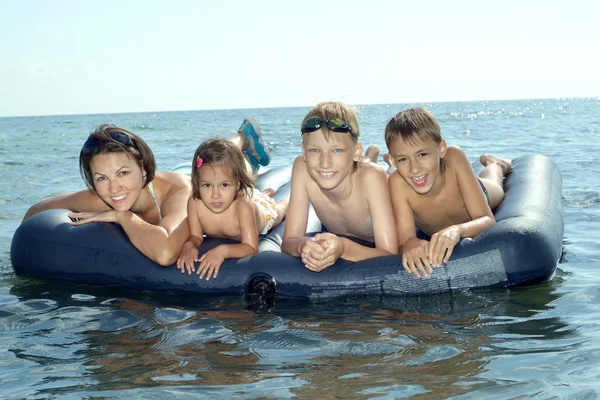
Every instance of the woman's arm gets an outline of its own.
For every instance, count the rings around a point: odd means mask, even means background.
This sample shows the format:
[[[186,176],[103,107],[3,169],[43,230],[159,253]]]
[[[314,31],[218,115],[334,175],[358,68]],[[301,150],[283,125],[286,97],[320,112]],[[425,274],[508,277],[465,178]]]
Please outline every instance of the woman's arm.
[[[23,221],[40,212],[51,209],[66,209],[75,212],[80,212],[85,211],[96,212],[110,210],[110,207],[103,202],[95,193],[88,189],[84,189],[79,191],[70,193],[65,193],[39,202],[29,208],[23,219]]]
[[[117,221],[123,228],[134,246],[150,259],[163,266],[169,266],[177,260],[183,245],[190,236],[190,228],[187,219],[187,204],[191,191],[191,183],[186,176],[176,173],[168,173],[168,179],[171,185],[168,191],[164,194],[161,206],[162,220],[156,225],[147,222],[131,211],[122,212],[118,213]]]

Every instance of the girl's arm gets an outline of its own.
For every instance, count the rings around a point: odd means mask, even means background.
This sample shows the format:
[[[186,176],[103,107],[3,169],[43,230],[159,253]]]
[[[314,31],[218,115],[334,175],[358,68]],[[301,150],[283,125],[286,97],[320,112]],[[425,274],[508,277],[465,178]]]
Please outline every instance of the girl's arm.
[[[451,255],[454,247],[462,237],[474,237],[486,229],[494,225],[496,221],[488,204],[484,193],[465,153],[459,147],[449,147],[446,157],[447,164],[452,166],[451,171],[458,186],[468,214],[471,220],[463,223],[450,226],[432,235],[428,252],[430,258],[434,265],[439,265],[443,262],[447,262]]]
[[[254,206],[250,203],[253,201],[245,197],[236,199],[235,204],[234,204],[237,210],[241,232],[241,242],[237,244],[220,245],[219,247],[223,246],[225,258],[241,258],[258,253],[258,234]]]
[[[163,266],[169,266],[177,260],[183,245],[190,236],[190,228],[187,219],[187,204],[191,191],[191,184],[188,178],[181,174],[175,173],[169,173],[169,181],[172,187],[164,196],[161,206],[161,210],[163,217],[157,225],[150,224],[132,212],[128,211],[117,213],[117,221],[123,228],[134,246],[150,259]]]
[[[258,253],[258,234],[255,215],[253,205],[249,202],[253,201],[241,196],[234,203],[231,207],[236,207],[236,211],[238,216],[241,232],[241,242],[234,244],[222,244],[208,251],[199,258],[200,264],[198,268],[199,279],[203,279],[206,273],[206,278],[208,281],[211,277],[216,278],[224,260],[230,258],[241,258]]]
[[[201,222],[199,218],[197,207],[199,202],[190,195],[187,205],[187,219],[190,229],[190,236],[187,241],[183,244],[179,257],[177,260],[177,268],[183,273],[187,271],[190,274],[195,271],[195,262],[199,260],[198,255],[198,247],[203,243],[203,232]]]
[[[110,207],[103,202],[94,192],[88,189],[84,189],[79,191],[70,193],[66,193],[44,200],[30,207],[23,219],[23,221],[40,212],[51,209],[66,209],[75,212],[80,212],[85,211],[96,212],[110,210]]]
[[[429,244],[426,240],[419,239],[416,235],[416,226],[414,220],[413,212],[408,199],[408,194],[413,189],[406,184],[399,174],[394,173],[389,179],[390,192],[395,216],[400,248],[402,252],[402,262],[404,269],[408,272],[413,274],[417,277],[424,276],[428,276],[432,271],[427,251]]]

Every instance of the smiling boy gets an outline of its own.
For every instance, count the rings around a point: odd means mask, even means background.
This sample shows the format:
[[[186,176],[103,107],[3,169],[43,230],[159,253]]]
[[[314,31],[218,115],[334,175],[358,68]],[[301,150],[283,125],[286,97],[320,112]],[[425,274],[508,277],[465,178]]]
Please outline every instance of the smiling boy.
[[[282,249],[286,253],[300,257],[307,268],[313,271],[320,271],[334,264],[338,258],[357,261],[384,255],[397,254],[398,250],[397,232],[385,169],[372,162],[362,159],[362,144],[358,141],[360,130],[355,109],[338,102],[322,102],[312,108],[303,120],[301,131],[303,135],[302,154],[294,162],[291,183],[291,190]],[[327,231],[308,238],[306,233],[310,203]],[[355,238],[374,243],[375,247],[364,246],[346,237]]]

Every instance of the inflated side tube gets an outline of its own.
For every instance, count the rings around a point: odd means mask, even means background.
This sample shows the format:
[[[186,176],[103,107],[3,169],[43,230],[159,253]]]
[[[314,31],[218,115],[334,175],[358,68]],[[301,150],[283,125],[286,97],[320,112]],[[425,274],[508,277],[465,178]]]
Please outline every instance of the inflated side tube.
[[[120,226],[108,222],[73,226],[65,210],[49,210],[36,215],[24,222],[15,232],[11,246],[11,260],[16,275],[48,279],[70,280],[87,283],[121,285],[137,289],[186,291],[203,293],[276,295],[283,298],[327,298],[351,294],[382,294],[395,295],[436,293],[458,289],[490,287],[506,287],[539,283],[552,278],[561,254],[564,227],[562,205],[562,181],[559,169],[549,158],[539,155],[530,155],[513,160],[513,173],[504,180],[505,198],[495,212],[496,224],[473,239],[465,238],[458,243],[449,262],[424,279],[417,279],[402,268],[400,255],[379,257],[358,262],[339,260],[334,265],[319,273],[308,271],[299,259],[279,252],[284,228],[282,224],[260,239],[259,254],[245,258],[225,260],[216,279],[200,280],[196,274],[183,274],[173,266],[161,267],[142,255],[130,242]],[[262,189],[268,186],[278,188],[276,200],[289,195],[290,166],[266,172],[258,178],[257,187]],[[219,244],[232,242],[222,239],[207,238],[200,248],[200,254]],[[321,231],[320,223],[311,209],[308,231],[313,233]]]

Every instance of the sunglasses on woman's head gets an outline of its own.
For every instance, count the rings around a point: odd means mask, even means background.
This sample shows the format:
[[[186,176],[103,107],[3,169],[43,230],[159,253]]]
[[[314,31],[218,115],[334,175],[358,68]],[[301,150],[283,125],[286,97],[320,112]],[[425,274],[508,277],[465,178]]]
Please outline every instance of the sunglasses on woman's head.
[[[335,118],[328,120],[322,120],[318,118],[312,118],[305,121],[302,126],[301,130],[302,134],[319,130],[324,123],[329,130],[336,132],[350,133],[357,141],[358,139],[357,135],[352,131],[352,127],[340,118]]]
[[[96,137],[90,137],[84,144],[82,148],[82,153],[87,156],[97,150],[101,143],[102,143],[103,139]],[[123,132],[119,131],[109,132],[108,136],[114,140],[126,146],[131,147],[135,147],[133,142],[130,136]]]

